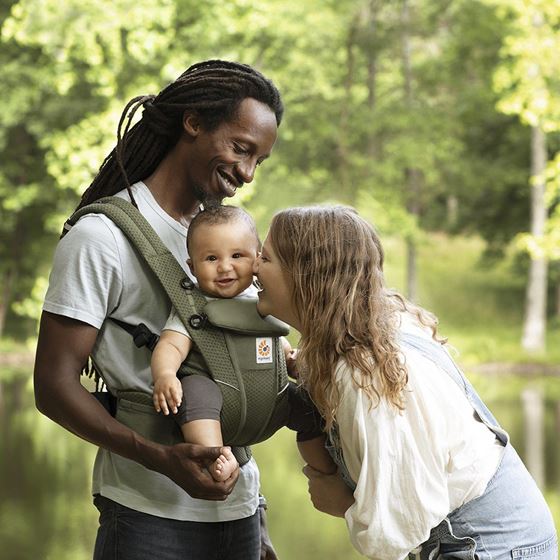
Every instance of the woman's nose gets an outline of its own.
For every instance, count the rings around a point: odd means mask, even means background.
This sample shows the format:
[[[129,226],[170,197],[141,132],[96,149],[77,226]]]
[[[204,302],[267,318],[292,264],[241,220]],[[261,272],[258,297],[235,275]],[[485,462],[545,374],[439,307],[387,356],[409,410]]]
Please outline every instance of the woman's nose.
[[[253,273],[254,275],[258,275],[259,266],[260,256],[257,256],[253,263]]]

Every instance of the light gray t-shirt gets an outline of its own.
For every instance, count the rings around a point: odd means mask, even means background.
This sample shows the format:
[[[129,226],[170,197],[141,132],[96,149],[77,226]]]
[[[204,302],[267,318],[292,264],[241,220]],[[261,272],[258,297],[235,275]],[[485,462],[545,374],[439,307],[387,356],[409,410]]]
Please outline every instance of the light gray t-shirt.
[[[105,317],[113,317],[131,324],[144,323],[153,331],[159,334],[168,317],[171,306],[157,280],[131,246],[122,232],[107,217],[100,215],[87,215],[82,218],[60,242],[57,248],[43,310],[79,320],[100,329],[92,355],[111,392],[123,389],[133,389],[152,393],[152,380],[150,366],[151,352],[145,348],[137,349],[128,333],[111,321],[105,321]],[[224,503],[194,499],[163,475],[147,469],[140,464],[99,448],[93,472],[93,491],[135,510],[172,519],[209,522],[234,520],[253,515],[258,505],[259,472],[253,459],[242,467],[240,476],[232,493]],[[139,181],[132,187],[139,209],[188,274],[186,244],[187,228],[172,218],[159,206],[146,185]],[[125,190],[118,195],[129,198]]]

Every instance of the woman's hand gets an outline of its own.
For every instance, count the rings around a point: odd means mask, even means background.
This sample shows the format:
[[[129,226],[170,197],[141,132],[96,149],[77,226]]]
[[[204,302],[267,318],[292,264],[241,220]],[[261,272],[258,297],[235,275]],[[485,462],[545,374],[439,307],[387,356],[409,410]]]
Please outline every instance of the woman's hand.
[[[354,503],[353,493],[343,480],[339,473],[329,475],[321,473],[307,464],[303,469],[303,473],[308,479],[308,491],[314,507],[320,511],[336,517],[343,517],[348,508]]]

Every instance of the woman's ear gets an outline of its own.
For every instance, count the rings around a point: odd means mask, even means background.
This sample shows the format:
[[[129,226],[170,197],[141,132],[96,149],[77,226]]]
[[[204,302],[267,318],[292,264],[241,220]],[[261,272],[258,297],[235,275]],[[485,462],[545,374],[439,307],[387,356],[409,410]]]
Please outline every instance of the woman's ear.
[[[183,128],[187,134],[195,138],[200,133],[201,127],[200,119],[196,113],[184,111],[186,112],[183,115]]]

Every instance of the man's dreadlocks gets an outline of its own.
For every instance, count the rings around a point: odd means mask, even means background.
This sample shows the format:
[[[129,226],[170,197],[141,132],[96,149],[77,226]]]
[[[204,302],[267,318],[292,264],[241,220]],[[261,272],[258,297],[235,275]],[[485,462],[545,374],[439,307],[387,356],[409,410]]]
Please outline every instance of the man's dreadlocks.
[[[149,176],[178,141],[182,130],[182,122],[185,111],[191,111],[197,114],[205,130],[210,132],[234,117],[241,102],[247,98],[252,98],[267,105],[275,113],[277,125],[282,121],[283,107],[279,92],[272,82],[248,65],[218,60],[210,60],[192,65],[176,80],[163,89],[157,96],[146,95],[133,98],[126,106],[119,121],[116,146],[103,162],[97,175],[83,195],[78,208],[105,196],[113,195],[126,186],[132,203],[136,205],[131,189],[132,184]],[[130,123],[139,107],[143,107],[142,119],[130,128]]]

